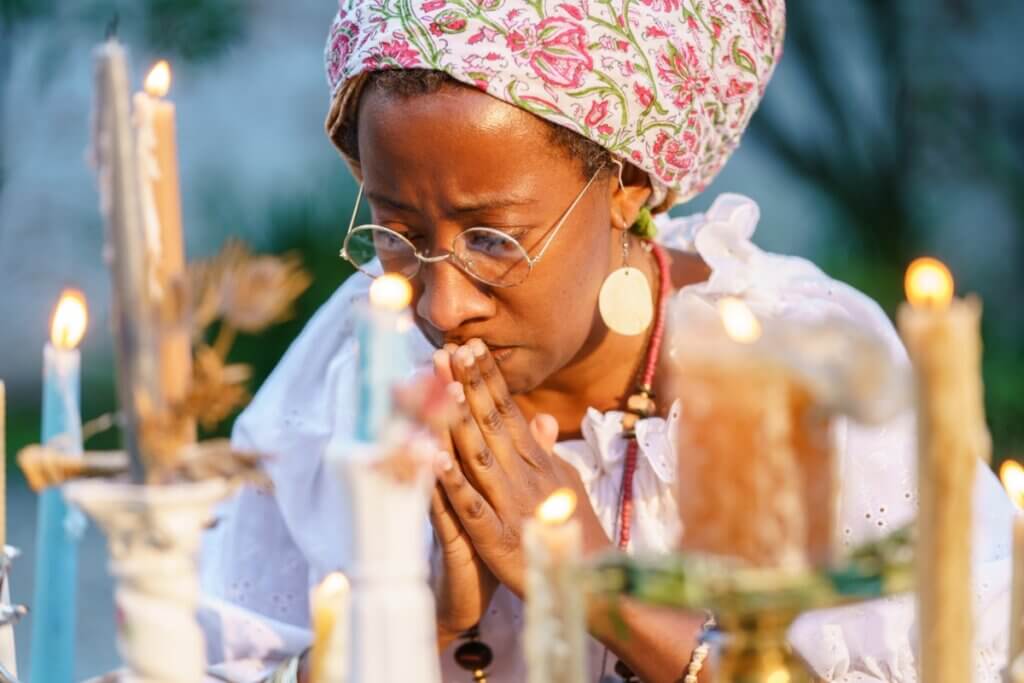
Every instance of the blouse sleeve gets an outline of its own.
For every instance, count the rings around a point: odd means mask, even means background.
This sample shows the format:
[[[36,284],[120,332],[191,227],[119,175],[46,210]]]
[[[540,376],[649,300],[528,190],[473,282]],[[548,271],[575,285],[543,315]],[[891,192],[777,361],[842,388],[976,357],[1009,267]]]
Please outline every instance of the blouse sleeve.
[[[875,302],[854,288],[833,279],[805,259],[762,252],[751,240],[759,217],[757,204],[739,194],[721,195],[705,214],[688,218],[669,228],[671,246],[697,251],[713,271],[707,282],[686,288],[681,294],[711,301],[720,296],[741,296],[759,315],[809,320],[835,316],[846,319],[885,342],[895,367],[907,367],[907,355],[889,319]],[[910,522],[916,516],[916,429],[914,416],[908,411],[880,425],[865,425],[842,419],[837,425],[837,452],[840,476],[839,526],[843,544],[848,547],[875,539]],[[915,648],[917,633],[913,596],[902,596],[850,607],[812,612],[801,616],[789,634],[793,646],[821,678],[836,683],[882,683],[916,681]],[[974,492],[975,683],[997,683],[1007,649],[1010,546],[1012,508],[991,470],[979,463]]]
[[[273,483],[273,494],[246,488],[220,508],[216,527],[205,537],[201,562],[201,577],[204,597],[200,617],[208,642],[208,657],[212,673],[236,681],[251,681],[309,644],[309,590],[329,572],[345,566],[349,553],[349,541],[340,499],[331,477],[323,475],[322,458],[329,439],[342,439],[353,431],[356,350],[351,312],[354,303],[367,295],[368,281],[363,277],[351,277],[313,317],[235,424],[232,440],[236,448],[262,453],[267,459],[264,467]]]

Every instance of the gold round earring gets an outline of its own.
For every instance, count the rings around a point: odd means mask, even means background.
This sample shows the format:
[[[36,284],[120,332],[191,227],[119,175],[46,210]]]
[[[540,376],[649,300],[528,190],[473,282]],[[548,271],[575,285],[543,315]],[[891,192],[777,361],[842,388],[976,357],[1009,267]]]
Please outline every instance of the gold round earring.
[[[653,319],[654,311],[650,284],[642,271],[628,265],[629,249],[629,230],[623,230],[623,265],[608,275],[602,285],[599,295],[599,312],[606,326],[612,331],[625,336],[636,336],[647,330]]]

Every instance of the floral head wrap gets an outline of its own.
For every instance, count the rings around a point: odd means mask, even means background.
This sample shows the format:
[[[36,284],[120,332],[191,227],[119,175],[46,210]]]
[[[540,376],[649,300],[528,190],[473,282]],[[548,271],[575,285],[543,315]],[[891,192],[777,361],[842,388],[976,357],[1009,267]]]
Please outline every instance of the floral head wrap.
[[[335,103],[328,118],[329,132],[338,124],[339,92],[354,76],[375,70],[420,68],[442,71],[493,96],[577,132],[647,172],[655,189],[652,206],[662,203],[670,189],[679,203],[700,193],[717,174],[737,144],[760,99],[781,53],[785,14],[783,0],[409,0],[342,0],[330,32],[325,53],[327,77]]]

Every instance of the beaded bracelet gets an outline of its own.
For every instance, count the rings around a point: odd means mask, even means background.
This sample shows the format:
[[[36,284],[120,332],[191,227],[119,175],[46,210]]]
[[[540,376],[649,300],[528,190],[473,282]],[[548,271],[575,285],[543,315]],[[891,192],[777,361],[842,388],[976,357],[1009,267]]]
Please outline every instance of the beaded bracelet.
[[[679,683],[698,683],[698,676],[710,651],[710,645],[707,641],[707,636],[711,629],[715,627],[716,623],[713,616],[709,613],[702,627],[701,633],[698,637],[698,644],[692,653],[685,672]]]

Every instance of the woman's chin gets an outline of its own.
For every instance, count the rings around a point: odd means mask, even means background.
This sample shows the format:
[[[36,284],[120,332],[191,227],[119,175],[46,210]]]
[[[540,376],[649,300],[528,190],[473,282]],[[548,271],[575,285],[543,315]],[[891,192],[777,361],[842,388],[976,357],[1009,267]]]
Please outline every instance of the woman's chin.
[[[525,393],[535,388],[544,381],[544,377],[539,376],[536,364],[530,363],[528,351],[520,347],[510,348],[493,349],[492,354],[504,378],[510,393],[514,395]]]

